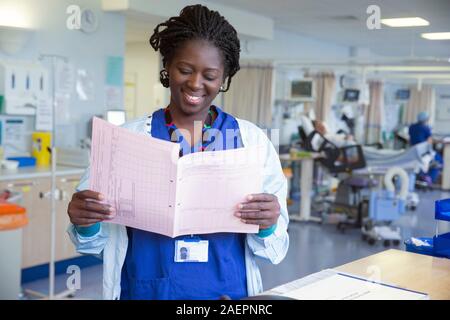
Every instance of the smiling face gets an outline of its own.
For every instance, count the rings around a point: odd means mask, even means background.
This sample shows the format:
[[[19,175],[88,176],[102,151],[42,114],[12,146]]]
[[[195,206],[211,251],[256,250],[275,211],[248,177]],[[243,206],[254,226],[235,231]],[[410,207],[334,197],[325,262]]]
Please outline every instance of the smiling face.
[[[176,53],[168,64],[166,69],[169,74],[169,83],[171,94],[170,108],[179,114],[190,117],[202,116],[207,113],[212,102],[217,95],[224,80],[224,64],[222,55],[218,48],[206,41],[202,40],[187,40],[182,47],[177,48]]]

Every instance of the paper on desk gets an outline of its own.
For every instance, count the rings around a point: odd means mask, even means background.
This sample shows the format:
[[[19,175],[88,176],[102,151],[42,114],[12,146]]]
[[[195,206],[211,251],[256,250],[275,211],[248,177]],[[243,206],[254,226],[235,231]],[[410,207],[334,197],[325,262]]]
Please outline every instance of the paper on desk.
[[[304,277],[273,288],[266,292],[265,294],[270,295],[283,295],[290,292],[303,287],[307,285],[329,277],[338,273],[332,269],[326,269],[319,272],[314,273]]]
[[[411,291],[383,284],[377,283],[347,275],[338,273],[288,292],[281,295],[300,300],[416,300],[429,298],[427,294]]]
[[[178,159],[179,144],[153,138],[148,135],[134,133],[126,129],[115,126],[97,118],[93,120],[93,137],[91,153],[90,189],[104,194],[107,202],[116,209],[117,215],[111,222],[120,224],[173,237],[185,234],[199,234],[219,232],[233,232],[254,233],[258,232],[258,226],[245,224],[233,215],[237,205],[248,194],[262,192],[262,165],[261,148],[248,148],[191,154]]]

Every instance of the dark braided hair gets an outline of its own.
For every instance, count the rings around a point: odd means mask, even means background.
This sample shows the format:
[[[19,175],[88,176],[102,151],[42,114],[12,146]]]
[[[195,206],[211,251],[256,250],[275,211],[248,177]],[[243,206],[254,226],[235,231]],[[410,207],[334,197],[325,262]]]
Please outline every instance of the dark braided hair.
[[[221,89],[222,93],[228,91],[232,78],[240,68],[239,62],[240,50],[240,43],[235,29],[219,12],[210,10],[206,7],[201,5],[192,5],[182,9],[179,16],[169,18],[168,20],[157,25],[150,39],[150,43],[155,51],[159,50],[163,58],[163,65],[166,66],[166,63],[171,61],[175,53],[176,49],[183,45],[186,40],[205,40],[211,43],[221,51],[224,61],[224,79],[228,78],[226,89]],[[160,80],[163,86],[169,88],[169,81],[166,70],[162,70],[160,74]],[[165,29],[159,30],[164,27]]]

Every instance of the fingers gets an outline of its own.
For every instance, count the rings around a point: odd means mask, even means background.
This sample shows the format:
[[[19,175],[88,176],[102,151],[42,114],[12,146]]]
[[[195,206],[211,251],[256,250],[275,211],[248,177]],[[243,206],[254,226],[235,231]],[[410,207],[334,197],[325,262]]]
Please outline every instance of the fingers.
[[[85,210],[98,212],[105,213],[111,213],[113,209],[110,205],[103,203],[98,202],[105,200],[104,196],[100,193],[95,191],[89,190],[86,190],[77,192],[73,195],[72,200],[69,206]]]
[[[239,217],[243,223],[250,224],[254,224],[258,225],[262,228],[269,227],[277,223],[278,218],[280,214],[278,212],[272,211],[257,211],[253,212],[239,212],[235,213],[235,216]]]
[[[85,200],[83,201],[75,201],[75,205],[81,209],[91,211],[103,213],[108,214],[113,212],[114,208],[108,204],[102,204],[95,201],[89,200]]]
[[[110,220],[115,217],[115,212],[114,208],[110,205],[105,203],[99,203],[105,198],[99,193],[94,191],[88,190],[75,193],[68,207],[68,214],[72,223],[76,225],[89,225],[106,220]]]
[[[77,208],[73,208],[69,209],[69,215],[71,222],[75,225],[86,225],[93,224],[95,223],[113,219],[115,217],[115,213],[114,212],[108,213],[104,213],[85,210]]]
[[[280,207],[278,202],[278,198],[274,195],[270,194],[263,193],[259,194],[252,194],[246,197],[246,202],[241,203],[237,206],[239,211],[243,211],[248,210],[248,211],[267,210],[278,210],[279,212]]]
[[[251,211],[245,212],[239,211],[241,212],[238,212],[234,215],[242,219],[270,219],[274,216],[273,212],[269,211]]]
[[[259,194],[252,194],[247,196],[246,198],[247,202],[256,202],[254,201],[270,202],[275,201],[277,198],[273,194],[261,193]]]
[[[106,214],[89,211],[81,210],[80,209],[77,213],[77,217],[79,218],[86,219],[93,219],[102,221],[105,220],[110,220],[114,218],[115,216],[116,215],[112,213],[110,214]]]
[[[259,225],[261,229],[267,228],[277,223],[278,218],[280,214],[280,206],[277,197],[271,194],[261,193],[263,194],[252,194],[247,197],[245,202],[239,204],[235,216],[241,219],[242,222],[248,224],[254,224]]]
[[[107,214],[105,213],[95,212],[86,210],[78,209],[70,209],[69,214],[71,222],[75,225],[90,225],[95,223],[113,219],[115,217],[115,213],[113,212]]]
[[[271,202],[252,202],[248,203],[238,204],[238,210],[241,211],[252,211],[269,210],[274,209],[276,206],[276,204]]]
[[[103,195],[101,193],[90,190],[83,190],[85,191],[81,191],[74,194],[73,197],[74,198],[85,200],[86,199],[91,199],[101,201],[105,199]]]

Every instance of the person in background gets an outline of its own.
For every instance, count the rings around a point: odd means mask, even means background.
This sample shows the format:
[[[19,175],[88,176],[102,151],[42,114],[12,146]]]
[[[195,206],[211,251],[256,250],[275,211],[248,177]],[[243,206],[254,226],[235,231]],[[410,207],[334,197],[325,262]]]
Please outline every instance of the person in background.
[[[429,141],[431,144],[431,138],[432,134],[431,129],[428,125],[429,115],[427,112],[420,112],[417,116],[417,122],[413,124],[409,127],[410,145],[413,146],[419,143],[426,142],[424,141]]]
[[[431,144],[433,140],[432,139],[432,132],[431,128],[428,124],[429,118],[429,113],[422,111],[417,116],[417,122],[411,125],[409,128],[410,145],[412,146],[426,141]],[[437,182],[439,176],[442,169],[443,159],[441,155],[437,152],[436,152],[434,160],[431,164],[428,172],[419,174],[419,179],[424,180],[430,184],[433,182]]]
[[[338,146],[352,145],[355,144],[354,138],[352,134],[345,133],[344,131],[340,130],[336,133],[331,133],[326,124],[326,123],[320,120],[314,120],[312,121],[313,123],[314,129],[326,138]]]

